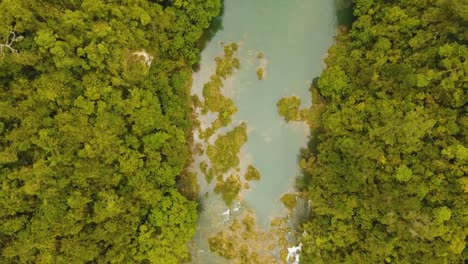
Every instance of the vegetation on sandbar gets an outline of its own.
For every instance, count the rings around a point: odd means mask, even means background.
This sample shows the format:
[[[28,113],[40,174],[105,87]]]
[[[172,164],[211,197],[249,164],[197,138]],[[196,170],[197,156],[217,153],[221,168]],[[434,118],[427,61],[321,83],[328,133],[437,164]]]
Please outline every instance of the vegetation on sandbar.
[[[246,232],[251,232],[255,230],[256,226],[256,221],[253,215],[251,214],[247,214],[242,221],[243,225],[244,224]]]
[[[223,80],[232,75],[234,69],[240,69],[240,62],[238,58],[233,56],[238,49],[237,43],[232,43],[224,46],[224,53],[222,57],[215,57],[216,67],[216,72],[211,76],[209,81],[203,86],[203,94],[204,102],[201,106],[203,115],[207,113],[207,112],[218,113],[217,119],[213,122],[211,126],[201,133],[200,137],[206,141],[220,128],[230,124],[232,115],[236,113],[238,110],[233,101],[229,98],[223,95],[221,90],[223,86]],[[198,106],[201,103],[194,101]]]
[[[238,246],[239,246],[235,240],[231,239],[228,232],[226,231],[220,231],[216,236],[212,236],[208,238],[208,240],[209,246],[211,251],[216,253],[221,256],[229,260],[233,259],[237,256],[238,252]]]
[[[238,46],[237,43],[233,43],[229,44],[224,46],[224,53],[223,57],[217,57],[215,58],[216,66],[216,71],[215,75],[221,78],[225,79],[233,74],[233,71],[236,67],[236,69],[240,68],[240,62],[238,58],[234,57],[234,53],[238,50]]]
[[[301,99],[299,97],[295,96],[291,96],[287,97],[284,97],[280,99],[277,103],[277,108],[279,115],[283,117],[284,118],[286,122],[293,121],[301,121],[300,113],[299,111],[299,107],[301,103]]]
[[[259,67],[258,65],[256,72],[257,78],[259,80],[263,80],[265,77],[267,61],[265,58],[264,53],[259,51],[260,52],[257,52],[256,56],[259,63]]]
[[[249,181],[254,180],[259,180],[261,179],[261,175],[259,171],[254,166],[250,165],[249,165],[246,172],[244,176],[245,180]]]
[[[321,128],[321,120],[320,116],[325,110],[326,102],[321,96],[317,89],[313,84],[309,90],[311,94],[312,101],[312,105],[308,108],[300,109],[301,99],[295,96],[284,97],[280,99],[277,103],[277,107],[279,115],[283,117],[286,122],[293,121],[298,121],[305,122],[309,125],[311,133],[314,134],[318,133]]]
[[[259,53],[258,51],[256,55],[257,59],[263,59],[264,57],[264,53],[259,51]]]
[[[247,126],[244,122],[238,126],[224,135],[220,135],[215,141],[214,145],[209,145],[206,152],[211,162],[211,165],[217,175],[227,172],[229,169],[234,168],[238,166],[240,161],[239,158],[239,153],[242,146],[247,140]]]
[[[230,206],[236,198],[241,190],[243,185],[238,175],[231,175],[224,179],[222,175],[230,169],[238,169],[240,161],[238,156],[242,145],[247,141],[246,124],[243,123],[224,135],[220,135],[216,140],[214,145],[207,146],[206,153],[210,161],[210,169],[206,161],[202,161],[200,165],[201,170],[205,176],[207,182],[210,183],[216,176],[216,185],[213,192],[221,195],[226,204]],[[197,106],[202,106],[202,115],[210,112],[218,114],[217,118],[212,122],[211,126],[200,132],[200,138],[208,142],[209,138],[217,132],[221,128],[227,126],[231,123],[231,116],[238,111],[233,101],[222,94],[223,79],[225,79],[232,75],[234,70],[240,68],[240,60],[234,56],[238,48],[238,43],[232,43],[224,46],[224,55],[215,58],[216,66],[216,73],[211,76],[209,81],[204,85],[203,92],[204,103],[202,104],[194,97],[192,99]]]
[[[203,173],[208,184],[210,184],[214,178],[215,176],[213,169],[208,167],[208,165],[206,161],[204,159],[200,164],[200,169],[202,173]]]
[[[231,174],[225,179],[217,179],[216,185],[213,191],[217,194],[221,194],[221,196],[225,202],[227,206],[231,206],[232,203],[237,197],[242,188],[242,184],[241,181],[240,176]]]
[[[210,76],[210,81],[205,84],[203,89],[204,105],[202,112],[207,113],[208,111],[213,112],[217,112],[226,119],[230,121],[229,117],[237,112],[237,108],[234,103],[231,99],[223,95],[221,91],[222,85],[222,81],[220,77],[216,75]]]
[[[263,80],[264,76],[264,69],[262,67],[258,67],[256,72],[258,80]]]
[[[287,193],[282,195],[281,200],[282,202],[285,206],[287,208],[290,210],[292,210],[296,207],[297,203],[297,194]]]
[[[271,229],[267,232],[258,229],[254,212],[248,211],[242,213],[238,218],[234,219],[229,228],[218,232],[208,238],[210,250],[230,260],[234,263],[256,263],[260,264],[267,263],[277,263],[272,252],[280,249],[280,256],[281,262],[286,261],[287,253],[287,247],[290,246],[287,240],[287,236],[292,232],[286,220],[278,217],[272,221]]]

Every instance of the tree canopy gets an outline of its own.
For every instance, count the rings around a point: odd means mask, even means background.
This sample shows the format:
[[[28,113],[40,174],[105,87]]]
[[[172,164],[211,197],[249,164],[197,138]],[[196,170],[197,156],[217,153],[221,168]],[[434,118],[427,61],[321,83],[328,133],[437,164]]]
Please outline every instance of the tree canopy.
[[[466,1],[459,0],[441,1],[432,0],[406,1],[356,0],[354,9],[355,21],[350,30],[344,30],[337,36],[336,43],[330,50],[327,60],[328,67],[318,80],[318,89],[326,105],[320,118],[315,120],[320,128],[315,130],[318,143],[305,152],[300,166],[304,168],[306,188],[312,203],[312,216],[304,225],[304,231],[301,263],[463,263],[468,257],[466,244],[468,232],[468,192],[467,163],[468,159],[467,138],[468,35]]]
[[[189,153],[186,139],[189,132],[189,87],[193,65],[199,60],[198,41],[213,17],[217,16],[221,5],[219,0],[179,0],[161,1],[134,0],[118,1],[88,0],[17,0],[0,2],[0,43],[10,44],[17,53],[6,47],[0,57],[0,235],[0,263],[177,263],[188,257],[186,245],[194,233],[197,218],[196,203],[186,199],[177,189],[177,180],[187,163]]]

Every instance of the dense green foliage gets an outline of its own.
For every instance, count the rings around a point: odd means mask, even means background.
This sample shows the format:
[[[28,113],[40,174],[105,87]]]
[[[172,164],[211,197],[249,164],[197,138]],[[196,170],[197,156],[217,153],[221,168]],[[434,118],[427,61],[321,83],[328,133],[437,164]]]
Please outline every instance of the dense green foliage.
[[[468,258],[466,245],[468,230],[467,132],[468,126],[467,108],[468,64],[468,2],[464,0],[428,0],[410,1],[356,0],[354,13],[357,18],[350,32],[343,31],[337,38],[337,43],[331,48],[327,61],[328,67],[318,81],[319,91],[328,104],[321,117],[318,133],[318,149],[313,143],[301,163],[306,175],[307,188],[312,204],[312,217],[305,225],[301,261],[307,263],[461,263]]]
[[[190,82],[192,65],[199,59],[198,41],[212,18],[219,13],[220,0],[138,0],[116,1],[90,0],[15,0],[0,2],[0,38],[17,50],[18,54],[3,46],[0,61],[0,233],[0,263],[175,263],[188,256],[186,244],[194,233],[196,218],[196,204],[183,197],[176,188],[177,177],[183,170],[188,159],[187,136],[189,132],[188,108],[188,86]]]

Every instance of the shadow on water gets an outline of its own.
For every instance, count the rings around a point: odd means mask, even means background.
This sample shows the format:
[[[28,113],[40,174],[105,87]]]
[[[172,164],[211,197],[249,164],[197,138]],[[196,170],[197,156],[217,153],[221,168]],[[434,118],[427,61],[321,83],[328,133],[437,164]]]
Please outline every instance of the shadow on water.
[[[209,194],[210,193],[206,192],[203,194],[200,193],[200,194],[197,200],[197,210],[198,214],[201,214],[206,208],[206,200],[209,196]]]
[[[319,78],[321,77],[314,77],[312,81],[311,86],[309,90],[312,94],[312,103],[316,105],[322,104],[326,104],[327,103],[325,99],[323,99],[320,93],[319,88]],[[314,155],[318,154],[318,144],[319,142],[318,137],[320,133],[320,131],[311,131],[311,134],[309,138],[308,147],[311,153],[316,154]]]
[[[335,0],[335,6],[337,21],[337,23],[339,27],[343,26],[349,28],[351,28],[353,22],[354,22],[355,18],[353,14],[353,10],[354,4],[352,0]]]
[[[350,29],[355,19],[353,14],[354,4],[354,0],[335,0],[335,13],[337,20],[337,24],[338,28],[344,27]],[[303,148],[297,156],[298,162],[302,159],[309,160],[309,158],[318,154],[318,148],[320,141],[320,130],[311,131],[311,132],[307,146],[307,148]],[[301,175],[296,178],[296,189],[300,191],[306,190],[310,180],[310,175],[306,169],[302,169]],[[319,77],[315,77],[312,82],[312,87],[317,87],[319,91],[318,81]],[[312,103],[319,103],[316,101],[314,102],[314,98],[312,98]],[[305,219],[310,215],[307,212]]]
[[[297,198],[296,196],[296,206],[294,209],[292,217],[290,219],[290,223],[294,228],[296,230],[301,230],[303,225],[306,221],[310,219],[311,212],[310,201],[307,197],[302,197],[298,196]]]
[[[222,4],[221,9],[219,15],[212,20],[209,27],[205,30],[199,42],[199,43],[198,47],[201,51],[205,49],[208,43],[213,39],[217,32],[218,32],[223,29],[223,20],[225,5],[225,0],[222,0]],[[193,71],[197,73],[200,69],[200,63],[198,61],[193,67]]]

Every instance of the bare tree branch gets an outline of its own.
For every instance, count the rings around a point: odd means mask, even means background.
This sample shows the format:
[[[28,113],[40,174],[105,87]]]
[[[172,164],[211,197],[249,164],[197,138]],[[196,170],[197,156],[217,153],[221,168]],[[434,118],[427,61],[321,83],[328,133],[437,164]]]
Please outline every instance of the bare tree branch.
[[[23,36],[16,36],[16,33],[14,29],[10,31],[6,41],[4,44],[0,44],[0,55],[1,53],[2,57],[5,57],[4,50],[4,48],[8,48],[12,53],[18,54],[18,50],[15,49],[11,46],[15,43],[13,42],[21,41],[19,40],[23,39]]]

